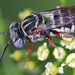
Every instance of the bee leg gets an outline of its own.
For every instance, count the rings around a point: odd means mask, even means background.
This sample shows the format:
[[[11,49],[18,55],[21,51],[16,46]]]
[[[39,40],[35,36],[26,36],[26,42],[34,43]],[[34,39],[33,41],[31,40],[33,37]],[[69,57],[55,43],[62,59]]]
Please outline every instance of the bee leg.
[[[70,38],[74,38],[74,36],[70,34],[61,34],[61,37]]]
[[[0,34],[10,35],[10,33],[6,32],[0,32]]]
[[[60,56],[60,52],[56,45],[52,42],[52,37],[48,36],[47,37],[50,45],[51,45],[57,49],[58,51],[59,56]]]
[[[67,34],[63,33],[63,34],[59,32],[55,32],[55,31],[52,33],[59,37],[71,38],[74,38],[74,36],[70,34]]]
[[[12,41],[11,39],[5,47],[0,56],[0,62],[7,48],[12,42]]]
[[[32,43],[30,39],[29,40],[29,46],[28,50],[26,54],[26,61],[25,64],[27,62],[29,53],[32,51]]]

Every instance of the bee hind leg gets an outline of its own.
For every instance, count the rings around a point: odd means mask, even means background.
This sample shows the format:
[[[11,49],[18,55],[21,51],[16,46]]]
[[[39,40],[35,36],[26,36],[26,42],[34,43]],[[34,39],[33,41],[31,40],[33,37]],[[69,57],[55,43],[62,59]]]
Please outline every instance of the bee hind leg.
[[[49,43],[51,46],[55,47],[58,51],[59,56],[60,56],[60,52],[58,48],[52,41],[52,37],[48,36],[47,36]]]
[[[73,35],[64,33],[63,34],[59,32],[53,31],[53,35],[54,34],[59,37],[69,38],[73,38],[74,40],[75,37]]]

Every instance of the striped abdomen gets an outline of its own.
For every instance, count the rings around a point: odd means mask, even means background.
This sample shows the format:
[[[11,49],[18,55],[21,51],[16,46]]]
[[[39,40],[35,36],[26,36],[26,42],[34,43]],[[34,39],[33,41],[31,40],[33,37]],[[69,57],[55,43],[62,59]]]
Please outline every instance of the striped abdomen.
[[[75,7],[72,6],[68,7],[64,7],[56,9],[57,10],[50,11],[51,14],[49,14],[53,16],[50,16],[50,18],[51,24],[50,22],[51,26],[51,27],[53,31],[56,30],[58,32],[74,32],[75,30]]]

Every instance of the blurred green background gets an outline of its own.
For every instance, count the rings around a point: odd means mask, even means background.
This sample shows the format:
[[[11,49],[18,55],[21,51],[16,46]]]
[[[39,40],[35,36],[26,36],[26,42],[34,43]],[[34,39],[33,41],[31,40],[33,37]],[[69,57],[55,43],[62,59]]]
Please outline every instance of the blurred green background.
[[[0,0],[0,32],[9,32],[9,29],[10,23],[14,21],[21,22],[21,21],[18,17],[18,13],[28,8],[38,12],[41,11],[43,11],[53,9],[57,6],[60,6],[61,4],[59,0]],[[10,45],[7,49],[5,53],[1,62],[0,63],[0,75],[41,75],[42,71],[43,73],[45,69],[44,65],[48,62],[47,61],[45,62],[41,62],[41,64],[35,67],[33,70],[24,68],[24,65],[25,59],[21,60],[22,61],[17,62],[10,58],[9,55],[15,51],[16,50],[27,50],[28,48],[28,44],[29,46],[27,39],[26,42],[25,46],[21,49],[19,49],[15,48],[13,44]],[[7,43],[9,41],[10,37],[6,35],[0,35],[0,54]],[[33,51],[37,51],[38,46],[42,45],[42,44],[38,42],[39,43],[35,42],[37,43],[33,43]],[[75,0],[66,0],[68,1],[68,5],[75,5]],[[70,73],[67,75],[71,75],[71,70],[73,69],[70,69]],[[53,59],[52,59],[48,61],[53,61]],[[38,59],[36,58],[38,57],[34,58],[35,59]],[[31,58],[32,59],[33,61],[33,58]],[[66,75],[66,73],[64,74]]]

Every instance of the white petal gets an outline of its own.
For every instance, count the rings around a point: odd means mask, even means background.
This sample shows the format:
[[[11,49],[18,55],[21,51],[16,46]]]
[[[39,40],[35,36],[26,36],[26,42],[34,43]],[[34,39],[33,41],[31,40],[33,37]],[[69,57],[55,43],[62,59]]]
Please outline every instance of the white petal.
[[[60,73],[64,73],[63,68],[64,67],[58,67],[57,72]]]
[[[47,69],[45,70],[46,74],[47,75],[51,74],[49,73],[51,72]]]
[[[63,40],[70,41],[73,39],[71,38],[64,38],[63,36]]]
[[[48,62],[45,66],[45,68],[50,69],[51,66],[53,65],[52,62]]]

